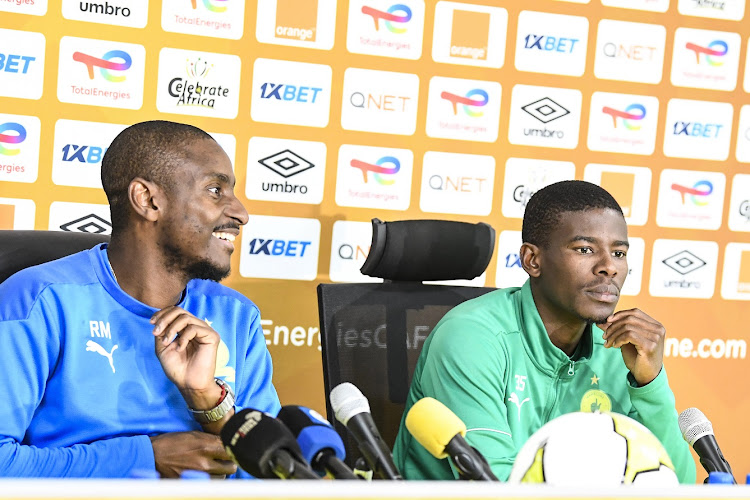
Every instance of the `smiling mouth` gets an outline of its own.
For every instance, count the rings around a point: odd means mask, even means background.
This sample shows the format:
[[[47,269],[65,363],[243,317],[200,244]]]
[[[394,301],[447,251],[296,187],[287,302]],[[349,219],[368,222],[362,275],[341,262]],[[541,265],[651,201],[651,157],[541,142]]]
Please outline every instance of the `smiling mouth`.
[[[230,244],[234,242],[235,238],[235,235],[231,233],[223,232],[214,232],[213,231],[212,236],[218,239],[229,242]]]

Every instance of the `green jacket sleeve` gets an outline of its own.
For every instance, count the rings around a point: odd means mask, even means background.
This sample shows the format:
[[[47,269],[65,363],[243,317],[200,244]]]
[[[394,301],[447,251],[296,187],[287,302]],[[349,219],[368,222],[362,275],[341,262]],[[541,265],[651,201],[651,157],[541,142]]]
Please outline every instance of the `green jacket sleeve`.
[[[673,463],[680,483],[687,484],[693,484],[696,480],[696,472],[695,463],[692,457],[688,443],[684,440],[678,425],[678,416],[675,407],[675,398],[669,386],[666,371],[663,367],[658,376],[650,383],[641,387],[635,386],[635,382],[628,373],[628,388],[633,409],[629,416],[646,426],[662,443]]]
[[[465,423],[467,428],[466,438],[469,444],[477,449],[488,461],[494,474],[502,481],[508,480],[515,456],[515,447],[506,416],[504,379],[507,363],[507,357],[495,334],[486,330],[482,325],[459,318],[442,322],[434,333],[434,338],[422,372],[421,382],[424,395],[433,397],[443,403]],[[453,468],[454,477],[458,477],[457,471]]]

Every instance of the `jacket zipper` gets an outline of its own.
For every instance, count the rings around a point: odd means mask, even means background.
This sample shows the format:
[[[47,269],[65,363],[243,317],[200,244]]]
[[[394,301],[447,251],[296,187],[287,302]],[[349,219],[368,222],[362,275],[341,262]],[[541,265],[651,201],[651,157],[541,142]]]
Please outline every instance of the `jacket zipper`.
[[[568,375],[571,376],[575,375],[574,374],[574,367],[575,361],[571,361],[573,360],[569,361]]]

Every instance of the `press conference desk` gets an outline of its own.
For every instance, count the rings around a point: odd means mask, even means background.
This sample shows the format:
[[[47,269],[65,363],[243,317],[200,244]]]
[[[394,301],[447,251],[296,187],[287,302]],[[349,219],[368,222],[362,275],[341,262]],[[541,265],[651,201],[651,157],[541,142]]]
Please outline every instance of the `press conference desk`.
[[[683,499],[750,498],[750,485],[718,486],[694,485],[667,489],[619,488],[606,490],[581,488],[566,489],[537,486],[513,486],[504,484],[456,482],[413,482],[285,481],[222,481],[76,480],[6,480],[0,480],[0,499],[71,499],[91,498],[114,499],[166,499],[199,498],[203,500],[244,499],[252,500],[278,499],[319,499],[323,498],[352,499],[447,499],[500,498],[504,500],[521,499],[546,499],[563,500],[581,498],[614,499]]]

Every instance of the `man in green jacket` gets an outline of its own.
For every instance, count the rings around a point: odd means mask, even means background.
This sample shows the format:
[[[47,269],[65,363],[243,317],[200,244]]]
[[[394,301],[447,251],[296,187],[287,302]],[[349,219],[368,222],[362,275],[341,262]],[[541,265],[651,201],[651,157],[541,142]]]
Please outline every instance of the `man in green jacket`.
[[[681,436],[674,399],[663,364],[665,327],[638,308],[614,312],[628,269],[626,256],[628,249],[627,226],[620,206],[606,190],[585,181],[562,181],[539,190],[528,202],[523,220],[521,262],[530,279],[521,287],[496,290],[455,307],[441,320],[425,342],[415,370],[404,416],[415,402],[430,395],[448,406],[467,426],[466,440],[484,455],[498,479],[507,480],[519,449],[535,431],[557,416],[576,411],[612,411],[632,417],[650,429],[665,446],[681,483],[695,483],[696,469],[688,446]],[[448,460],[437,460],[409,434],[403,420],[394,448],[396,464],[407,479],[455,479],[459,474]]]

